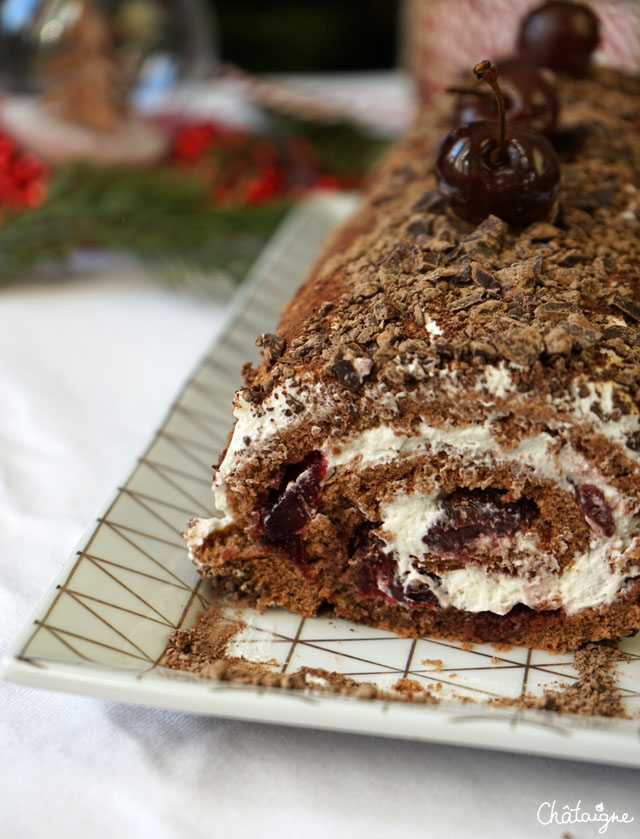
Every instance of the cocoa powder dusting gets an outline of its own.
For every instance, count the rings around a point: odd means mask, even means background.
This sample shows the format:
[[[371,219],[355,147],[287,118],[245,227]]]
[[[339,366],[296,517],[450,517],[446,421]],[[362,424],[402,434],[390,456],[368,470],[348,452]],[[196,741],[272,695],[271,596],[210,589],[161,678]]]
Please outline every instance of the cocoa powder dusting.
[[[435,685],[429,684],[426,689],[415,679],[402,677],[387,691],[369,682],[361,682],[344,675],[321,668],[303,666],[290,673],[276,672],[273,668],[274,661],[255,662],[227,652],[228,643],[246,626],[238,616],[228,617],[215,600],[206,611],[198,614],[194,628],[176,630],[170,634],[161,665],[173,670],[192,673],[207,679],[262,687],[295,690],[318,690],[361,698],[435,705],[441,700],[430,693]],[[614,640],[588,644],[574,652],[573,664],[579,675],[577,681],[566,687],[547,690],[542,697],[525,696],[514,699],[489,700],[487,704],[497,707],[514,707],[586,716],[625,717],[620,691],[615,682],[614,664],[629,658],[618,649]],[[423,660],[423,664],[435,665],[434,673],[442,669],[442,660]],[[467,703],[476,701],[460,694],[456,700]],[[439,683],[434,689],[442,689]]]
[[[246,626],[239,618],[230,618],[223,614],[218,604],[214,601],[205,612],[198,613],[194,628],[175,630],[171,633],[160,665],[169,669],[196,674],[206,679],[271,688],[294,690],[318,690],[366,699],[376,699],[386,701],[405,701],[417,704],[433,704],[439,701],[416,681],[409,679],[400,679],[391,690],[384,690],[369,682],[359,682],[347,676],[321,668],[301,667],[290,673],[274,672],[270,662],[254,662],[241,657],[228,654],[227,647],[232,638]]]
[[[574,714],[582,716],[619,717],[624,718],[628,717],[623,707],[620,689],[616,686],[614,666],[617,662],[630,660],[628,656],[619,650],[615,640],[606,640],[595,643],[588,643],[573,653],[573,665],[578,672],[578,679],[570,685],[548,690],[540,697],[525,695],[514,699],[504,698],[488,701],[493,707],[515,707],[523,709],[546,710],[561,714]]]
[[[570,686],[557,690],[546,691],[543,697],[526,703],[526,707],[540,708],[561,713],[569,713],[587,716],[620,717],[625,716],[620,689],[616,686],[614,667],[615,663],[629,658],[617,648],[615,641],[607,641],[588,644],[575,652],[573,664],[579,674],[578,680]]]

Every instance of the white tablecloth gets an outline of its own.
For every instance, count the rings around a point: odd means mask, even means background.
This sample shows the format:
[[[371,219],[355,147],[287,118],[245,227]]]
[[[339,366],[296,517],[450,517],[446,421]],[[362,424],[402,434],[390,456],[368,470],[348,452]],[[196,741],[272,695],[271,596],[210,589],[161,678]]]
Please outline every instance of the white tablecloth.
[[[485,751],[197,717],[1,683],[0,749],[0,836],[10,839],[230,837],[291,837],[296,839],[377,837],[546,837],[560,839],[567,827],[539,825],[535,815],[541,802],[557,800],[558,808],[581,801],[590,811],[602,800],[606,811],[628,812],[636,822],[609,827],[606,836],[627,839],[640,835],[637,771]],[[6,648],[98,509],[147,441],[177,389],[206,348],[220,324],[223,303],[191,296],[124,275],[119,279],[77,280],[56,286],[0,290],[0,645]],[[596,825],[569,827],[575,839],[598,836]]]

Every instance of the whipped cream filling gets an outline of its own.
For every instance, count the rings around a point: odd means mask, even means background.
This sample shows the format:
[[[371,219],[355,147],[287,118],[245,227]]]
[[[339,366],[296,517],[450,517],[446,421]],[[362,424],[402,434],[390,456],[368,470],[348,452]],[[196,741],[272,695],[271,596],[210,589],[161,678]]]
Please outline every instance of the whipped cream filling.
[[[325,452],[329,467],[350,467],[356,463],[362,466],[369,466],[388,462],[399,455],[406,454],[452,452],[472,459],[473,463],[507,461],[535,472],[537,477],[551,480],[562,488],[572,492],[577,483],[593,483],[601,489],[607,502],[614,509],[621,503],[617,491],[601,481],[601,473],[567,443],[559,445],[558,438],[546,432],[526,438],[511,449],[503,449],[491,432],[492,416],[482,424],[447,428],[433,427],[424,422],[420,424],[415,435],[398,434],[386,425],[367,430]]]
[[[438,336],[443,334],[443,332],[436,320],[426,313],[424,313],[425,328],[427,332],[431,335]]]
[[[476,391],[486,390],[490,394],[500,399],[515,391],[514,383],[507,365],[503,360],[498,365],[492,366],[487,366],[484,372],[484,376],[479,379],[476,385]]]
[[[538,610],[564,608],[568,616],[585,608],[597,607],[613,602],[628,577],[639,574],[639,568],[625,569],[629,554],[636,549],[638,540],[630,535],[638,526],[638,520],[627,516],[619,525],[616,534],[610,538],[594,532],[587,550],[575,556],[571,565],[559,573],[557,564],[541,563],[536,554],[538,542],[532,533],[517,533],[514,538],[504,537],[505,544],[511,542],[513,552],[525,556],[516,575],[487,570],[471,562],[459,569],[429,574],[427,550],[422,540],[428,529],[442,519],[442,509],[437,495],[409,495],[400,493],[391,501],[380,506],[382,524],[376,535],[385,542],[384,552],[392,552],[397,564],[397,576],[407,590],[419,585],[429,587],[442,608],[451,607],[471,612],[489,611],[503,616],[518,603]]]

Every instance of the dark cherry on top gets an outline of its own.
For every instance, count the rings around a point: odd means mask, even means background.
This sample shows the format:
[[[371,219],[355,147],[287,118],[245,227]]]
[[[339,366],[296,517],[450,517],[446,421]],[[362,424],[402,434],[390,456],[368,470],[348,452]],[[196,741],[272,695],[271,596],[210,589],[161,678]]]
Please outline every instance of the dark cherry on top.
[[[505,102],[505,117],[507,125],[536,131],[546,136],[551,136],[556,132],[559,107],[558,100],[554,87],[541,73],[538,69],[517,59],[508,59],[498,64],[499,76]],[[499,118],[498,106],[495,97],[487,92],[483,84],[466,92],[457,88],[450,88],[451,92],[460,92],[452,110],[451,119],[454,126],[481,120],[498,122]]]
[[[584,76],[588,70],[592,54],[599,42],[599,20],[595,13],[585,4],[570,2],[563,0],[551,0],[527,13],[522,22],[519,34],[518,47],[521,57],[537,66],[547,67],[577,77]]]
[[[473,67],[476,77],[487,82],[495,91],[500,117],[499,123],[480,121],[463,125],[451,132],[443,141],[436,160],[435,171],[439,189],[447,206],[457,217],[476,225],[492,213],[510,224],[522,226],[548,218],[551,214],[558,195],[560,182],[560,167],[555,151],[547,139],[539,133],[506,125],[504,99],[497,80],[498,70],[492,62],[485,60]]]

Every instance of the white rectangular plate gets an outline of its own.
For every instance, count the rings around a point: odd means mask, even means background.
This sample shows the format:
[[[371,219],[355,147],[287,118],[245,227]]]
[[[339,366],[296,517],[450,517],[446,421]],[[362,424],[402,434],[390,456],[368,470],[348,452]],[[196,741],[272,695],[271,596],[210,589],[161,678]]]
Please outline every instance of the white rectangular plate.
[[[86,535],[3,660],[4,676],[25,684],[198,713],[514,751],[640,767],[640,636],[620,643],[632,660],[617,667],[618,681],[631,719],[580,718],[548,712],[489,707],[487,700],[538,693],[576,680],[571,657],[522,648],[499,651],[487,644],[465,649],[460,644],[424,638],[416,641],[329,618],[306,619],[274,609],[263,614],[250,610],[244,614],[246,629],[232,641],[232,649],[253,661],[268,661],[283,673],[304,665],[323,668],[386,687],[406,676],[431,689],[442,701],[436,706],[366,700],[347,696],[273,689],[210,681],[158,667],[170,630],[192,625],[197,611],[206,605],[208,592],[188,560],[181,534],[190,516],[211,514],[210,464],[224,447],[231,424],[231,401],[243,362],[256,359],[255,335],[276,328],[282,306],[299,284],[328,231],[354,208],[352,196],[326,195],[310,199],[289,216],[262,255],[236,299],[219,339],[188,381],[127,480]]]

